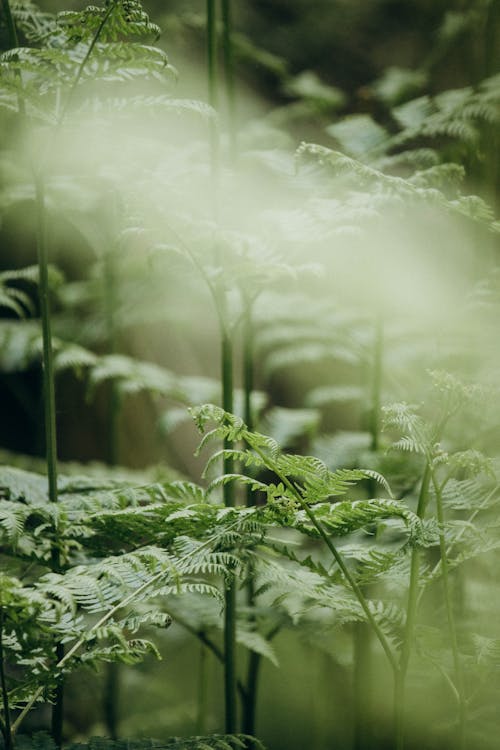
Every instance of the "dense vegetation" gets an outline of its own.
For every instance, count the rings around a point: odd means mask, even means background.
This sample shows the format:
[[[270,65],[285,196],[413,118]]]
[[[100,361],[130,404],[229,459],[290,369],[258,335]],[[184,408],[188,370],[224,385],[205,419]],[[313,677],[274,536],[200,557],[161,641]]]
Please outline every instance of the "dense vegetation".
[[[0,489],[0,728],[4,750],[68,746],[75,750],[250,748],[494,750],[497,742],[500,640],[495,574],[499,552],[499,408],[497,339],[500,285],[498,254],[500,75],[498,71],[498,1],[370,3],[254,3],[207,0],[206,8],[172,7],[164,19],[166,40],[137,0],[108,0],[104,6],[48,11],[26,0],[2,0],[0,75],[0,402],[2,407]],[[326,65],[324,52],[330,42],[346,58],[344,67]],[[405,43],[392,59],[383,48],[402,33]],[[364,63],[368,38],[374,41],[370,65]],[[242,94],[258,84],[265,99]],[[471,64],[455,66],[464,49]]]

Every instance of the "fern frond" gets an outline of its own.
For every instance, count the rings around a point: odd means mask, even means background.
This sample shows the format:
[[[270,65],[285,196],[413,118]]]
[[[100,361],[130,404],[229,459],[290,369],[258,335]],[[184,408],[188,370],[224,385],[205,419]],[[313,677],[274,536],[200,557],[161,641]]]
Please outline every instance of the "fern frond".
[[[124,39],[147,36],[157,38],[160,33],[159,27],[150,21],[141,4],[135,0],[113,0],[111,11],[108,15],[99,37],[102,42],[113,42]],[[93,38],[100,27],[108,9],[105,7],[90,6],[80,11],[62,11],[57,14],[56,19],[57,24],[66,34],[69,42],[74,43]]]
[[[236,638],[237,642],[248,650],[259,654],[271,662],[275,667],[279,667],[279,663],[275,651],[269,641],[264,638],[261,634],[254,630],[245,630],[240,627],[237,629]]]
[[[0,496],[10,501],[20,501],[28,505],[43,507],[48,504],[48,485],[47,478],[42,475],[16,468],[4,466],[0,468]]]
[[[109,97],[105,99],[95,97],[87,100],[81,105],[79,111],[84,112],[88,111],[94,114],[115,114],[122,113],[127,116],[140,112],[148,115],[170,113],[178,115],[189,113],[208,120],[217,118],[216,112],[207,104],[198,100],[173,98],[167,95],[158,94],[149,96],[115,97]]]
[[[418,520],[405,505],[392,500],[372,499],[374,500],[360,500],[349,502],[342,502],[334,504],[322,504],[315,507],[315,515],[329,533],[335,536],[346,535],[357,529],[365,527],[381,519],[399,517],[408,525],[410,532],[418,524]],[[300,509],[296,516],[296,523],[298,528],[308,534],[318,536],[317,530],[311,525],[304,512]]]
[[[371,600],[369,604],[371,610],[378,624],[386,635],[396,647],[400,647],[402,640],[404,627],[406,619],[406,613],[401,607],[394,603],[385,603],[381,601],[375,601]]]
[[[108,738],[96,737],[90,738],[87,743],[74,743],[68,746],[68,750],[193,750],[240,750],[253,746],[258,750],[265,750],[264,745],[257,739],[244,734],[213,734],[208,736],[176,737],[164,741],[156,740],[112,740]],[[25,750],[53,750],[53,747],[31,748]]]
[[[56,31],[56,19],[54,14],[42,10],[30,0],[21,0],[11,4],[11,11],[17,27],[30,43],[36,44],[43,43],[46,39],[51,37]]]

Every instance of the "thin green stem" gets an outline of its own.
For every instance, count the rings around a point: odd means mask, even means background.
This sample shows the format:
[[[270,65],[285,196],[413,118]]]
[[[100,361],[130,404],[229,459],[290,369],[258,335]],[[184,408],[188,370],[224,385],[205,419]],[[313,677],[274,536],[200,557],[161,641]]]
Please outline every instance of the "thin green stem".
[[[13,18],[9,0],[2,0],[2,6],[6,22],[9,40],[9,47],[12,49],[19,47],[19,42],[16,25]]]
[[[211,640],[204,630],[199,630],[193,627],[190,623],[174,613],[171,614],[174,621],[198,639],[217,659],[222,664],[224,664],[224,653],[215,642]],[[237,686],[241,698],[244,699],[245,695],[245,688],[242,683],[238,679]]]
[[[48,474],[49,498],[50,502],[57,502],[58,498],[57,489],[57,459],[56,418],[54,372],[51,325],[49,280],[48,273],[48,247],[44,184],[41,175],[35,175],[35,186],[37,217],[37,244],[39,275],[39,291],[42,325],[43,347],[43,377],[46,453]]]
[[[449,578],[449,570],[445,536],[444,531],[444,516],[441,489],[432,472],[432,479],[436,502],[436,510],[439,527],[439,537],[443,587],[450,639],[457,689],[459,697],[459,723],[458,746],[459,750],[465,750],[466,744],[466,706],[463,670],[459,652],[457,635]]]
[[[252,405],[252,394],[254,386],[254,337],[252,315],[252,301],[247,301],[243,318],[243,377],[244,411],[243,418],[250,431],[254,428],[254,423]],[[245,684],[246,690],[246,699],[243,704],[242,731],[253,736],[255,732],[255,723],[258,682],[261,660],[260,655],[254,651],[249,651]],[[250,613],[255,605],[255,574],[253,565],[249,562],[248,577],[246,588],[247,605]],[[252,507],[254,494],[249,485],[246,489],[246,507]],[[257,627],[253,615],[251,620],[253,627]]]
[[[222,30],[223,55],[225,79],[225,87],[228,115],[228,126],[230,149],[230,154],[233,161],[236,157],[237,151],[236,116],[235,98],[234,55],[232,36],[232,0],[221,0]]]
[[[57,680],[56,687],[54,691],[51,721],[51,735],[56,747],[61,747],[62,743],[63,735],[64,709],[64,681],[61,674]],[[65,648],[62,643],[57,643],[55,650],[56,663],[60,662],[64,656]]]
[[[353,746],[355,750],[362,750],[370,745],[370,721],[372,693],[372,666],[371,631],[366,622],[359,622],[354,624],[353,642],[354,652],[353,692],[354,726]],[[373,452],[379,451],[380,435],[381,391],[383,368],[383,324],[381,315],[377,314],[374,326],[373,349],[370,371],[370,399],[371,403],[368,421],[369,432],[371,437],[370,447]],[[368,484],[368,490],[371,498],[376,496],[378,486],[376,480],[371,479]]]
[[[371,631],[366,622],[354,622],[353,644],[354,652],[353,658],[354,662],[353,669],[353,715],[354,725],[353,746],[355,750],[362,750],[368,747],[370,738],[371,686],[372,679],[371,670]]]
[[[237,703],[236,699],[237,689],[236,664],[236,585],[234,580],[227,583],[225,594],[224,627],[224,670],[225,702],[225,729],[228,734],[236,733],[237,727]],[[222,385],[222,404],[225,411],[233,413],[233,350],[231,336],[226,326],[221,332],[221,363]],[[234,484],[226,483],[223,490],[223,499],[226,507],[234,507],[235,503]],[[226,475],[234,472],[234,462],[230,454],[225,454],[223,470]],[[230,449],[230,443],[226,438],[223,446],[225,450]]]
[[[43,379],[45,444],[48,479],[48,493],[50,502],[57,503],[58,499],[57,476],[57,441],[54,363],[51,326],[50,294],[48,268],[49,264],[48,254],[47,221],[44,184],[42,176],[35,173],[35,195],[37,219],[37,250],[39,274],[39,291],[43,346]],[[63,713],[63,681],[61,676],[57,683],[52,710],[51,730],[54,742],[59,747],[62,741]],[[60,569],[60,553],[55,538],[52,551],[52,565],[56,571]],[[58,642],[56,646],[56,659],[58,663],[64,655],[64,646]]]
[[[407,602],[405,627],[398,671],[395,682],[395,728],[396,750],[402,750],[404,746],[404,732],[406,685],[406,677],[412,645],[416,616],[419,588],[420,566],[420,552],[417,547],[413,547],[411,556],[409,589]],[[418,500],[417,511],[417,516],[423,520],[428,502],[431,477],[431,468],[429,460],[425,468]]]
[[[115,741],[118,737],[119,713],[120,677],[120,663],[112,662],[106,665],[102,703],[104,715],[104,719],[108,736]]]
[[[224,289],[220,285],[216,285],[211,281],[203,267],[185,242],[174,231],[173,233],[186,250],[190,259],[206,283],[213,300],[218,322],[221,341],[221,399],[224,410],[232,413],[234,389],[233,384],[233,359],[232,330],[227,321],[227,314]],[[227,733],[232,733],[236,732],[237,711],[236,691],[237,687],[236,664],[236,587],[234,582],[229,582],[226,587],[225,596],[224,621],[224,683],[225,705],[225,724]],[[234,507],[235,503],[234,487],[230,484],[226,484],[223,489],[223,499],[226,507]],[[224,473],[233,473],[234,463],[229,454],[224,457],[223,469]],[[225,451],[230,447],[230,442],[226,439],[223,446]],[[213,6],[209,3],[207,7],[213,10]]]
[[[452,679],[447,673],[439,662],[439,661],[430,657],[429,654],[425,654],[426,660],[430,662],[442,676],[445,683],[449,688],[451,693],[456,701],[458,706],[460,702],[460,696],[458,691]]]
[[[381,315],[377,315],[374,334],[373,361],[371,385],[371,404],[369,426],[369,430],[371,437],[371,450],[375,452],[379,449],[380,431],[381,397],[381,392],[383,368],[383,324]]]
[[[353,592],[386,655],[392,669],[396,673],[398,669],[397,660],[387,639],[373,616],[363,592],[346,565],[342,557],[321,524],[317,519],[313,511],[297,489],[279,469],[258,447],[254,446],[255,451],[269,470],[273,471],[287,488],[295,497],[333,556],[344,577],[347,581]]]
[[[242,732],[251,736],[255,736],[256,710],[260,669],[262,662],[262,655],[252,650],[249,654],[249,661],[247,671],[247,676],[245,690],[243,696],[243,707]],[[271,642],[281,629],[281,624],[276,624],[264,637],[267,642]]]
[[[254,422],[252,406],[252,394],[254,387],[254,381],[255,377],[254,368],[254,335],[252,315],[252,301],[246,302],[246,307],[243,318],[243,378],[244,400],[244,420],[249,430],[253,430],[254,426]]]
[[[4,738],[4,746],[5,750],[13,750],[13,737],[11,727],[11,722],[10,709],[5,670],[5,661],[3,643],[4,619],[4,609],[0,605],[0,687],[2,694],[2,701],[4,717],[0,725],[1,731]]]
[[[394,704],[395,740],[396,750],[404,750],[404,732],[406,697],[406,679],[411,652],[420,592],[420,550],[413,546],[410,564],[410,577],[403,642],[395,684]],[[432,456],[429,452],[426,456],[426,462],[418,500],[416,514],[420,519],[424,519],[429,499],[429,490],[433,475],[432,468]],[[453,413],[448,402],[444,404],[443,414],[435,430],[434,439],[437,443],[441,439],[446,423]]]
[[[419,584],[420,556],[420,550],[415,546],[412,551],[408,600],[404,639],[400,662],[400,670],[404,673],[406,672],[409,660],[416,615]],[[420,519],[424,518],[426,506],[428,502],[431,477],[431,466],[427,463],[425,468],[418,500],[417,514]]]
[[[254,651],[250,651],[248,661],[245,686],[246,690],[246,698],[243,704],[242,731],[246,734],[253,736],[255,735],[256,709],[257,703],[258,685],[260,668],[262,661],[261,655]]]
[[[115,248],[112,242],[111,249],[105,252],[103,260],[104,266],[104,291],[106,331],[109,353],[114,354],[117,350],[117,331],[116,320],[117,298],[117,288],[115,268]],[[115,662],[110,662],[105,668],[102,705],[104,720],[108,736],[112,739],[117,739],[119,723],[119,702],[121,665]],[[116,466],[119,462],[119,420],[121,405],[121,400],[118,385],[115,381],[111,381],[108,409],[108,463],[112,466]],[[116,207],[113,200],[111,211],[112,215],[116,215]]]
[[[217,27],[216,0],[206,0],[206,36],[208,83],[208,99],[210,106],[217,111],[218,101],[218,80],[217,47],[218,40]],[[218,127],[216,119],[211,116],[209,124],[209,132],[211,172],[215,188],[218,178],[219,152],[219,138]],[[216,206],[215,189],[214,191],[214,212],[216,213],[217,204]]]
[[[207,712],[208,684],[207,651],[201,644],[199,652],[199,670],[198,685],[197,706],[196,729],[196,733],[202,736],[205,732]]]
[[[217,61],[217,32],[216,9],[216,0],[207,0],[206,5],[206,30],[207,52],[208,86],[209,104],[215,109],[217,108],[218,100]]]

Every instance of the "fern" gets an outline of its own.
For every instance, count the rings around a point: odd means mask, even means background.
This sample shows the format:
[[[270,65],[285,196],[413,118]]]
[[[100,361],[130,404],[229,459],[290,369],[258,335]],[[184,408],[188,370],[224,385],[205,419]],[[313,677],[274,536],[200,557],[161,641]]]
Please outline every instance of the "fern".
[[[85,742],[73,742],[68,745],[68,750],[197,750],[244,750],[251,745],[258,750],[265,750],[264,745],[257,739],[244,734],[224,735],[215,733],[207,736],[175,737],[167,740],[149,739],[123,739],[115,740],[105,737],[91,737]],[[17,742],[21,750],[55,750],[55,746],[49,735],[39,732],[30,737],[21,735],[17,738]]]

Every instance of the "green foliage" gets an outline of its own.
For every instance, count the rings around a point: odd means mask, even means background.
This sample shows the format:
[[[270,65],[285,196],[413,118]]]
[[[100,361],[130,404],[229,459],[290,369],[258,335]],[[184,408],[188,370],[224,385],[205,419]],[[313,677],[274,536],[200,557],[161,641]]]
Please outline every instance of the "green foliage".
[[[35,704],[55,700],[63,675],[119,663],[131,666],[176,646],[174,622],[233,672],[247,727],[262,658],[269,669],[284,666],[280,633],[287,629],[350,670],[352,658],[340,646],[361,623],[373,634],[373,665],[385,695],[386,660],[396,681],[396,700],[419,701],[446,686],[460,710],[461,738],[480,730],[480,696],[493,705],[483,679],[495,680],[499,651],[489,574],[498,562],[497,368],[494,356],[481,354],[497,347],[498,273],[490,264],[498,231],[493,177],[485,190],[478,180],[499,114],[499,77],[486,71],[474,84],[426,94],[437,58],[413,70],[403,64],[387,68],[350,102],[341,90],[311,70],[289,75],[286,62],[234,34],[235,60],[268,70],[291,101],[241,135],[238,167],[227,159],[224,119],[205,103],[164,93],[175,72],[157,41],[159,30],[136,0],[111,0],[103,6],[47,14],[24,0],[11,7],[20,42],[11,38],[0,58],[0,117],[36,143],[26,159],[13,136],[1,153],[1,231],[35,199],[38,246],[56,244],[59,223],[86,248],[90,261],[69,270],[70,283],[54,268],[47,269],[55,336],[41,336],[38,317],[46,291],[36,266],[0,272],[0,375],[37,429],[39,417],[26,394],[51,360],[63,394],[57,415],[61,423],[78,388],[87,395],[86,410],[96,417],[91,440],[114,464],[135,452],[142,439],[138,424],[156,441],[159,423],[164,444],[184,472],[131,474],[114,465],[97,471],[62,466],[54,488],[20,456],[0,469],[0,614],[1,730],[7,745]],[[90,739],[72,750],[263,747],[251,734],[208,734],[200,684],[198,736],[156,741]],[[202,436],[199,452],[216,443],[201,485],[177,441],[189,407]],[[486,18],[477,3],[472,10],[444,16],[439,38],[443,48]],[[449,276],[460,286],[455,296],[443,293],[433,311],[429,280]],[[232,388],[228,348],[244,358],[242,388]],[[224,343],[223,392],[209,355],[220,347],[213,328]],[[296,141],[307,138],[293,155],[289,133],[310,117],[318,118]],[[18,736],[19,748],[53,749],[50,738]],[[177,27],[200,33],[200,16],[181,19]],[[223,33],[228,94],[231,77],[226,17]],[[404,705],[398,705],[398,748],[402,748]],[[465,307],[452,326],[446,307]],[[355,657],[354,683],[362,671]],[[410,261],[409,277],[398,273]],[[436,263],[416,262],[434,254]]]
[[[229,750],[248,747],[249,742],[259,750],[264,750],[264,745],[256,739],[243,734],[231,735],[223,735],[213,734],[208,736],[186,737],[180,737],[172,738],[167,741],[127,739],[114,740],[103,737],[92,737],[86,742],[74,742],[68,745],[69,750],[154,750],[154,748],[166,748],[173,750],[181,750],[185,748],[191,750]],[[18,742],[19,747],[23,750],[54,750],[55,746],[49,736],[39,732],[31,738],[20,736]]]

